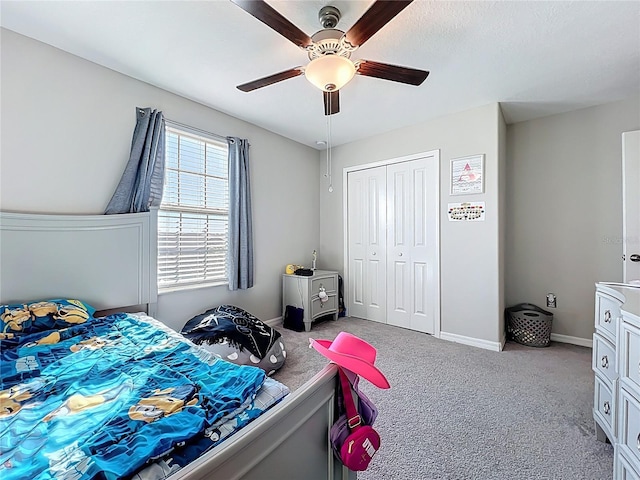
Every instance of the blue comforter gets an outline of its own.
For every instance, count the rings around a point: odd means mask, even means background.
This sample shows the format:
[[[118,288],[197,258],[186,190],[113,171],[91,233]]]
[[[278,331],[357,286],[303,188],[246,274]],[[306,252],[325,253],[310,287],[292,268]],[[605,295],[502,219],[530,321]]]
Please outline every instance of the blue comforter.
[[[80,480],[96,478],[116,479],[130,476],[151,460],[162,456],[188,442],[207,443],[206,434],[241,412],[245,415],[265,377],[264,371],[256,368],[239,366],[220,360],[195,347],[167,329],[126,314],[116,314],[67,328],[20,335],[0,340],[0,479],[53,479]]]

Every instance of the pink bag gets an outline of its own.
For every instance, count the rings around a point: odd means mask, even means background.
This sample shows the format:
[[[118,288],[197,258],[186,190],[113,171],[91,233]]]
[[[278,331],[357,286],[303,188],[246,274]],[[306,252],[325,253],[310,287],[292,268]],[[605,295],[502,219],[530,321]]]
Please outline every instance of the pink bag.
[[[365,425],[361,426],[353,430],[346,440],[341,449],[341,456],[343,464],[352,471],[363,471],[367,469],[371,460],[380,447],[380,438],[378,434],[371,426]]]
[[[351,393],[352,389],[348,379],[342,369],[339,368],[342,390],[346,412],[346,424],[350,432],[344,439],[338,438],[342,445],[333,444],[334,450],[340,452],[340,458],[343,464],[352,471],[362,471],[367,469],[374,455],[378,450],[380,446],[380,438],[378,433],[374,430],[372,426],[362,424],[362,418],[358,412],[354,403]]]

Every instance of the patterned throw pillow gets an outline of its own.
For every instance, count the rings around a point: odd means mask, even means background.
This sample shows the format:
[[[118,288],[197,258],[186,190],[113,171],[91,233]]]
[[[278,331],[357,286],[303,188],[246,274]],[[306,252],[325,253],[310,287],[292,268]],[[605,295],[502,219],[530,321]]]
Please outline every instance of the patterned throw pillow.
[[[22,304],[0,305],[0,334],[5,337],[15,334],[28,334],[48,330],[64,328],[83,323],[92,318],[95,309],[89,305],[78,300],[68,299],[55,299]]]
[[[251,365],[261,368],[269,375],[275,373],[284,363],[286,359],[286,350],[280,333],[248,312],[238,307],[231,305],[221,305],[196,316],[189,320],[183,328],[181,333],[190,340],[223,359],[239,365]]]

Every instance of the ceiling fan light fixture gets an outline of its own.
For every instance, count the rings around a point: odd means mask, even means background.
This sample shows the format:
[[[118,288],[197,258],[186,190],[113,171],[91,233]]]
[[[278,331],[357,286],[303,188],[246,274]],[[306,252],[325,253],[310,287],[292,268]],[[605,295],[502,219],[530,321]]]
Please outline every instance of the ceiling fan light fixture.
[[[331,54],[322,56],[314,59],[309,63],[305,69],[305,75],[308,81],[321,90],[328,92],[332,92],[338,90],[348,83],[355,75],[356,69],[352,61],[347,58],[340,56]]]

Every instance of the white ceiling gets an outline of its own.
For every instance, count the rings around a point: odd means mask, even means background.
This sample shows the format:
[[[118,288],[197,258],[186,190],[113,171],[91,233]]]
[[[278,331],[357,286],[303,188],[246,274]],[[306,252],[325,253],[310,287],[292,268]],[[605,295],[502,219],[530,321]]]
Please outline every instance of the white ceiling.
[[[500,101],[508,124],[630,97],[640,91],[640,1],[436,1],[416,0],[356,51],[353,57],[429,70],[431,75],[418,87],[357,75],[341,92],[341,112],[331,117],[332,144],[338,145],[485,104]],[[309,62],[304,51],[229,1],[1,1],[0,21],[2,26],[249,122],[318,149],[315,141],[325,139],[327,129],[321,92],[300,76],[246,94],[234,86]],[[317,17],[320,7],[331,3],[344,14],[337,28],[347,31],[366,10],[372,1],[328,0],[269,0],[269,4],[310,36],[321,28]]]

